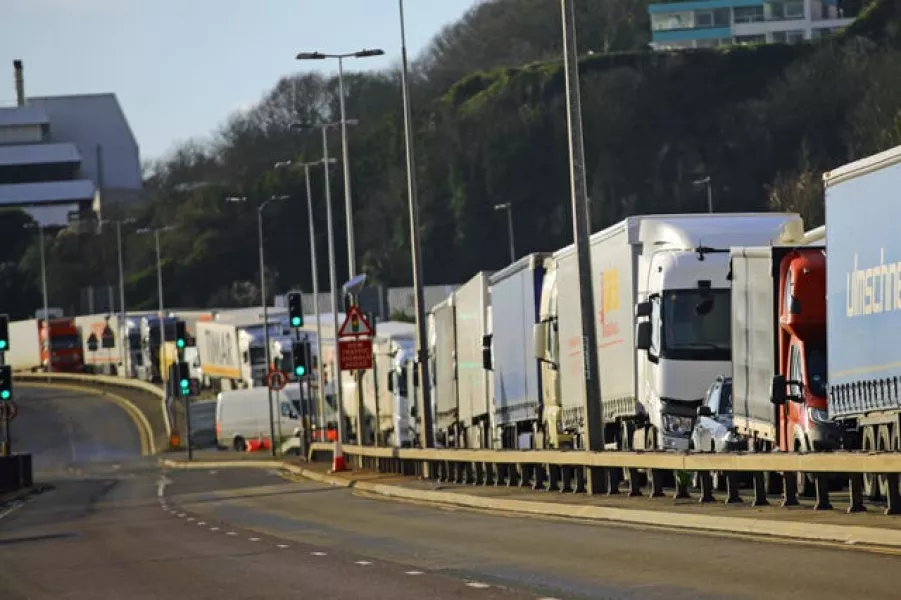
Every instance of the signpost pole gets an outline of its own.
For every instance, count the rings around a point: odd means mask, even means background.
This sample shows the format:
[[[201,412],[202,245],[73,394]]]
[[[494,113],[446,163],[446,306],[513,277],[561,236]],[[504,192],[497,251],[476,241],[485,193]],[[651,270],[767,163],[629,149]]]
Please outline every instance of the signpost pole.
[[[9,412],[9,401],[4,401],[2,405],[3,409],[4,436],[3,445],[3,456],[12,456],[11,441],[11,436]],[[5,365],[5,351],[0,351],[0,366]]]

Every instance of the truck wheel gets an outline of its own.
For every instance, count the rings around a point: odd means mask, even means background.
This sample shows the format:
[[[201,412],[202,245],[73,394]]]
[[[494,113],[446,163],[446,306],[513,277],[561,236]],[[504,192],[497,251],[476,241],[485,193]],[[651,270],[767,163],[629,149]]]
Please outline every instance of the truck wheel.
[[[243,437],[238,436],[234,439],[233,446],[234,450],[241,452],[246,452],[246,443]]]
[[[875,475],[871,473],[864,473],[863,478],[864,496],[871,501],[880,499],[880,495]],[[876,448],[876,441],[875,428],[871,426],[865,426],[863,430],[861,438],[861,449],[865,452],[873,452]]]

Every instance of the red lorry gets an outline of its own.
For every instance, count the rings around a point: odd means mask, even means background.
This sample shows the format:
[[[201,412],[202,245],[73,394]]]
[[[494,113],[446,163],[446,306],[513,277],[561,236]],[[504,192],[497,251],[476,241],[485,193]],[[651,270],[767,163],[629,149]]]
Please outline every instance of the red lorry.
[[[50,318],[48,327],[46,320],[38,319],[41,368],[46,371],[49,363],[52,372],[82,372],[84,368],[84,360],[83,347],[80,333],[74,318]]]
[[[777,448],[785,451],[816,451],[839,448],[841,430],[828,418],[826,389],[826,250],[822,246],[732,248],[732,287],[733,426],[735,434],[747,440],[750,448],[761,452]],[[802,473],[799,477],[799,493],[812,492],[812,480]]]

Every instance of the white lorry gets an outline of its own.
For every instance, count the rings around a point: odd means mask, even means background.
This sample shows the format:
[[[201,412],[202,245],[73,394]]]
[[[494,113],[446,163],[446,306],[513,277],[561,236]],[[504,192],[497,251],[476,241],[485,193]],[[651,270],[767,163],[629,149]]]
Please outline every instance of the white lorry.
[[[731,373],[729,247],[789,243],[803,236],[803,222],[797,214],[774,213],[732,214],[651,215],[630,217],[590,237],[592,291],[594,296],[605,444],[610,449],[687,449],[696,412],[710,383],[718,375]],[[539,321],[535,326],[533,340],[535,356],[542,362],[543,428],[548,447],[584,447],[587,427],[584,412],[585,385],[577,255],[573,245],[555,252],[546,262]],[[504,307],[494,306],[495,315]]]
[[[373,368],[364,372],[362,379],[365,409],[372,423],[378,423],[380,439],[395,447],[411,447],[416,439],[416,415],[415,398],[409,385],[408,364],[414,356],[415,342],[415,326],[409,323],[389,321],[377,324],[377,333],[373,341]]]
[[[214,387],[218,381],[219,388],[225,391],[233,389],[250,388],[264,385],[268,367],[266,362],[265,332],[263,323],[251,316],[249,321],[237,320],[218,320],[197,322],[196,342],[204,376],[210,380]],[[284,334],[284,325],[277,319],[269,319],[269,335],[274,338]]]
[[[434,417],[435,442],[438,447],[462,447],[464,437],[460,435],[461,431],[456,389],[457,385],[455,348],[456,344],[456,330],[454,292],[451,292],[445,300],[435,305],[428,316],[428,344],[431,381],[422,383],[431,387],[432,413]]]

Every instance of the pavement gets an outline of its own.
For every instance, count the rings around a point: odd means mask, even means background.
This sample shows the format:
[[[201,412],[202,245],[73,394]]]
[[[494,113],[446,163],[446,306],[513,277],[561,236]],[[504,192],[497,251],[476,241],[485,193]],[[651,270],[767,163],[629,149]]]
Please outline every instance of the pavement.
[[[263,454],[246,456],[224,451],[199,451],[195,457],[241,457],[232,468],[195,464],[193,469],[160,468],[153,458],[142,457],[137,429],[121,408],[96,397],[17,388],[23,412],[15,422],[19,447],[29,446],[39,457],[37,480],[51,487],[0,513],[0,598],[116,598],[249,598],[298,597],[410,600],[426,598],[621,599],[819,598],[896,598],[901,587],[898,553],[761,541],[727,533],[703,534],[576,520],[557,520],[391,501],[359,493],[355,488],[333,486],[290,475]],[[435,486],[394,475],[356,472],[355,479],[411,486]],[[459,486],[469,494],[479,488]]]

